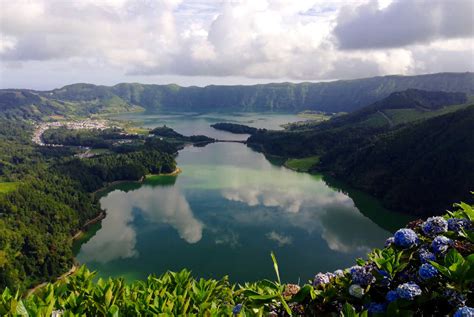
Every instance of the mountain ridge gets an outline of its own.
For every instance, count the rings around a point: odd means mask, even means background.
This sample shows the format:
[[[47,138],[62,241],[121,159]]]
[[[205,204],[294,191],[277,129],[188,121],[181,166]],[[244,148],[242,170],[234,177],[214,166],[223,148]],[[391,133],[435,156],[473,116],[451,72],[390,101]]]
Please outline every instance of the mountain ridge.
[[[390,75],[348,80],[313,83],[276,83],[252,85],[218,85],[181,87],[175,84],[162,85],[131,83],[120,83],[113,86],[96,85],[84,83],[73,84],[47,91],[12,89],[0,89],[0,115],[14,118],[39,119],[43,113],[47,115],[68,115],[73,114],[86,115],[106,112],[107,113],[143,110],[148,112],[171,111],[206,112],[296,112],[307,110],[315,110],[327,112],[351,112],[384,98],[394,92],[412,89],[465,93],[469,96],[474,95],[474,73],[441,73],[411,76]],[[6,105],[11,105],[16,93],[25,92],[41,98],[40,102],[36,100],[17,108],[6,111]]]

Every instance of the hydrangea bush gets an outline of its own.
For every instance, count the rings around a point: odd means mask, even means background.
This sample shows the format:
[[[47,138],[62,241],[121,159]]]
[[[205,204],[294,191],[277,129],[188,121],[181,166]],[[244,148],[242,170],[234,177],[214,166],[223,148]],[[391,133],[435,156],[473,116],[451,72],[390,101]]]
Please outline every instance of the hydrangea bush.
[[[26,298],[7,289],[0,293],[0,316],[153,316],[157,315],[238,316],[451,316],[459,317],[474,316],[474,236],[473,229],[474,207],[461,202],[455,205],[458,209],[442,217],[431,217],[424,221],[415,221],[408,224],[406,228],[398,230],[388,241],[385,248],[371,250],[366,260],[358,259],[356,265],[344,270],[316,274],[313,280],[304,285],[281,284],[277,261],[272,253],[277,281],[263,280],[242,285],[233,285],[226,280],[194,279],[188,271],[166,273],[159,277],[150,276],[146,281],[138,281],[128,285],[121,279],[114,279],[94,281],[93,274],[83,267],[74,275],[56,283],[47,285]]]

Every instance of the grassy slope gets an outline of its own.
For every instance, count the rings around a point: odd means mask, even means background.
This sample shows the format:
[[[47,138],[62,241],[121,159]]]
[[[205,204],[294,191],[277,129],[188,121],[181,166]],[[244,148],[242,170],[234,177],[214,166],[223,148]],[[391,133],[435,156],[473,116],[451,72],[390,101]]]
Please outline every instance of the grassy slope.
[[[6,193],[11,192],[17,189],[20,183],[21,182],[0,182],[0,193]]]
[[[319,162],[319,156],[313,156],[304,158],[296,159],[288,159],[284,164],[286,167],[296,171],[303,172],[307,172],[314,166]]]

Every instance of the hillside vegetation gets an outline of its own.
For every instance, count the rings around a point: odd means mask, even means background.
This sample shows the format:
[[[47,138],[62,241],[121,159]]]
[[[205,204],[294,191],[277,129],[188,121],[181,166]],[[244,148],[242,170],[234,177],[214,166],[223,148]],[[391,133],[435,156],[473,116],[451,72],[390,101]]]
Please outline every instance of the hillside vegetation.
[[[114,146],[108,142],[108,138],[117,139],[120,135],[118,131],[90,131],[83,135],[75,131],[62,131],[69,133],[63,140],[67,140],[71,143],[81,145],[81,140],[94,140],[95,145],[106,144],[108,148],[107,152],[99,156],[81,159],[74,156],[78,151],[73,147],[42,147],[34,145],[31,141],[33,127],[25,123],[0,119],[0,289],[7,287],[24,289],[41,282],[52,280],[70,269],[73,262],[72,245],[72,236],[90,220],[101,213],[97,198],[91,193],[114,181],[127,180],[140,180],[146,175],[154,173],[168,173],[174,171],[176,167],[174,157],[177,147],[152,137],[124,148],[121,144]]]
[[[26,118],[41,119],[51,115],[84,115],[144,110],[151,112],[159,111],[228,112],[298,112],[306,110],[314,110],[328,112],[351,112],[376,101],[384,98],[394,92],[409,89],[418,89],[435,91],[458,92],[474,95],[474,73],[440,73],[438,74],[411,76],[390,76],[319,83],[304,83],[296,84],[288,83],[245,86],[232,86],[182,87],[174,85],[119,84],[111,87],[88,84],[76,84],[45,92],[26,90],[0,90],[0,115],[9,118]]]
[[[410,91],[401,93],[395,93],[383,100],[353,113],[335,118],[318,124],[298,125],[286,131],[268,131],[260,130],[248,139],[248,144],[269,154],[291,158],[320,157],[309,170],[328,173],[381,199],[384,205],[392,209],[414,214],[428,213],[448,207],[451,200],[472,199],[468,196],[474,182],[474,132],[474,105],[460,107],[455,105],[450,106],[428,101],[431,97],[436,101],[442,94],[441,100],[457,104],[463,97],[456,94]],[[396,111],[400,109],[416,110],[419,106],[425,108],[431,107],[435,110],[424,110],[422,115],[415,120],[409,119],[393,124],[377,124],[367,119],[379,111]],[[423,103],[415,98],[424,97]]]

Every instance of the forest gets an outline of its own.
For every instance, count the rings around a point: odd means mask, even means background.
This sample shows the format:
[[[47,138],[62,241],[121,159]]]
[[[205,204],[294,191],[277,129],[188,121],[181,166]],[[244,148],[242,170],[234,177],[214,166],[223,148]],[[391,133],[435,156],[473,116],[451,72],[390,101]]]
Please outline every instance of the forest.
[[[240,124],[231,123],[223,122],[219,122],[221,123],[216,123],[211,125],[212,128],[219,130],[227,131],[232,133],[239,134],[252,134],[254,133],[259,129]]]
[[[128,180],[139,180],[148,174],[173,172],[176,167],[174,158],[177,147],[156,138],[149,138],[142,143],[130,147],[125,150],[122,145],[112,147],[110,151],[100,156],[80,159],[73,155],[78,151],[72,147],[40,147],[33,145],[30,139],[33,128],[30,124],[24,122],[0,119],[0,186],[10,189],[0,193],[0,288],[8,287],[23,290],[46,280],[52,280],[71,268],[73,260],[71,237],[90,219],[101,213],[96,196],[90,194],[113,181]],[[109,140],[109,131],[74,132],[70,131],[60,136],[51,132],[50,136],[56,142],[63,140],[75,145],[85,145],[73,139],[78,134],[82,135],[80,140],[89,139],[99,143]]]
[[[470,193],[474,179],[474,135],[471,130],[474,125],[474,105],[459,107],[453,105],[437,110],[423,112],[423,117],[392,125],[376,123],[368,119],[382,109],[401,112],[399,104],[405,106],[410,103],[399,103],[399,96],[394,96],[355,112],[313,125],[307,125],[284,131],[269,131],[259,130],[248,139],[248,145],[267,154],[291,158],[316,157],[320,158],[308,170],[334,176],[352,186],[363,190],[380,199],[387,208],[415,215],[430,214],[435,210],[439,212],[449,207],[450,202],[454,200],[472,200]],[[439,98],[438,94],[432,94],[433,98]],[[416,106],[420,107],[420,102],[416,102]]]

